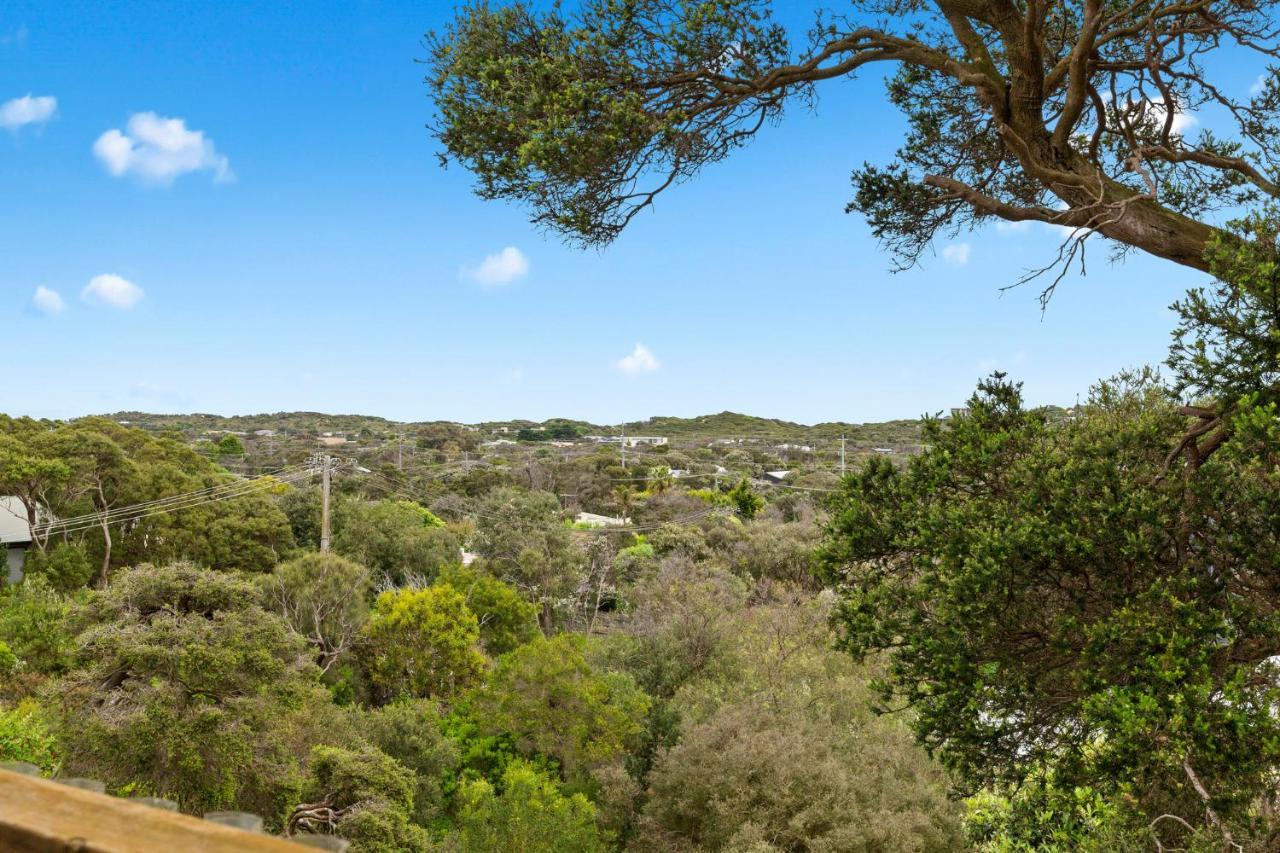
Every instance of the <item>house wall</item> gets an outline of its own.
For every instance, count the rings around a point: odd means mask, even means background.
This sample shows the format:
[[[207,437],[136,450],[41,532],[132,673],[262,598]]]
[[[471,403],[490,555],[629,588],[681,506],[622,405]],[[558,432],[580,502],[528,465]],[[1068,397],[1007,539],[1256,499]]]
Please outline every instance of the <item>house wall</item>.
[[[11,546],[6,549],[6,584],[13,584],[22,580],[23,576],[23,567],[25,556],[25,546]]]

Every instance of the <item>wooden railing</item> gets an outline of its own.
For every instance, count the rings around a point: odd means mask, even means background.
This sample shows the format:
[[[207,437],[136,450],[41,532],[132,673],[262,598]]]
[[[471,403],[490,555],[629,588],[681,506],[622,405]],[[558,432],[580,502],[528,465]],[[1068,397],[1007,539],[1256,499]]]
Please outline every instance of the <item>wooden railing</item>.
[[[125,799],[117,798],[39,778],[0,769],[0,851],[7,853],[229,853],[299,853],[307,848],[291,840],[247,831]]]

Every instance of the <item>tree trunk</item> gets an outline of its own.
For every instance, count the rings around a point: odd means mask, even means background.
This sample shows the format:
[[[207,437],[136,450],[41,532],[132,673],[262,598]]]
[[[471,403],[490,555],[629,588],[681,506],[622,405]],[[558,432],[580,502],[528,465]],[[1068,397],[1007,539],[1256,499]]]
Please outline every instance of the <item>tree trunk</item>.
[[[112,540],[109,528],[109,507],[100,481],[97,485],[97,489],[101,511],[101,526],[104,538],[104,553],[100,576],[100,582],[104,587],[107,582],[109,571],[112,547]]]

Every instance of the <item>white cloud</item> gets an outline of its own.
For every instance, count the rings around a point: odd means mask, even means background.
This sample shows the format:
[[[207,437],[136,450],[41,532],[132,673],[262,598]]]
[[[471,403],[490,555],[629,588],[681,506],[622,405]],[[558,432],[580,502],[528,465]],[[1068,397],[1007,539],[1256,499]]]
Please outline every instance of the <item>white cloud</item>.
[[[1249,92],[1251,96],[1256,96],[1262,93],[1266,87],[1267,81],[1270,75],[1266,72],[1260,74],[1250,87]]]
[[[41,285],[36,288],[32,298],[32,306],[40,312],[49,315],[54,315],[63,311],[65,307],[65,302],[62,296],[57,292]]]
[[[9,100],[0,106],[0,127],[13,131],[28,125],[42,125],[53,118],[57,110],[57,98],[52,96],[32,96],[29,92],[27,95]]]
[[[502,286],[514,282],[527,274],[530,267],[527,257],[517,247],[509,246],[496,253],[486,256],[478,266],[464,270],[464,276],[486,287]]]
[[[91,304],[102,305],[124,310],[130,309],[145,296],[143,290],[131,281],[114,274],[104,274],[93,277],[82,292],[82,298]]]
[[[625,375],[633,378],[642,374],[656,371],[661,367],[660,363],[651,350],[641,343],[637,343],[631,353],[618,361],[615,366]]]
[[[1002,233],[1021,233],[1025,232],[1031,227],[1031,220],[1014,221],[1002,220],[997,220],[995,227],[997,232]]]
[[[960,267],[966,265],[970,258],[972,247],[967,243],[962,242],[950,244],[943,248],[941,254],[944,261],[954,267]]]
[[[227,157],[218,153],[212,141],[201,131],[188,129],[182,118],[163,118],[150,111],[131,115],[124,131],[112,129],[102,134],[93,145],[93,152],[112,176],[132,175],[144,183],[169,186],[175,178],[190,172],[205,171],[211,172],[216,183],[234,179]]]
[[[1198,118],[1194,115],[1181,110],[1175,105],[1174,114],[1171,129],[1172,134],[1180,135],[1198,124]],[[1157,129],[1162,129],[1166,119],[1166,107],[1164,101],[1154,100],[1147,103],[1146,120]]]

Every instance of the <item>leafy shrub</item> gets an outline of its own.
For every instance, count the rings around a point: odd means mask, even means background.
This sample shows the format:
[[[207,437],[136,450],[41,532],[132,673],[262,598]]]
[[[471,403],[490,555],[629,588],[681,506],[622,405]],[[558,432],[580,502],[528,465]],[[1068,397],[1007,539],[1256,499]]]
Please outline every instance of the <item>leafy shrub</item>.
[[[27,553],[24,567],[25,576],[43,576],[54,589],[62,593],[67,593],[85,586],[91,578],[94,570],[85,551],[79,546],[68,543],[56,543],[45,552],[34,549]]]
[[[353,853],[425,853],[432,848],[426,830],[410,821],[416,784],[414,773],[384,753],[372,747],[353,749],[319,746],[312,749],[309,776],[302,793],[302,803],[295,808],[289,820],[290,829],[304,828],[323,831],[332,820],[335,834],[350,840]]]
[[[20,761],[37,765],[47,774],[56,766],[58,757],[56,740],[38,703],[31,698],[18,703],[16,707],[8,710],[0,709],[0,761]]]
[[[467,689],[481,680],[486,663],[478,648],[480,634],[477,616],[468,608],[462,594],[445,585],[420,589],[402,589],[381,593],[364,631],[363,661],[371,681],[385,700],[401,696],[420,697],[437,696],[448,697]]]
[[[480,642],[490,655],[499,656],[531,640],[538,635],[537,606],[523,599],[515,589],[476,565],[466,566],[456,563],[442,567],[438,583],[452,588],[463,596],[467,606],[476,616],[479,622]]]
[[[492,851],[521,851],[525,853],[600,853],[608,849],[597,828],[595,808],[583,794],[564,795],[555,781],[526,762],[516,760],[508,766],[501,779],[501,794],[485,779],[465,784],[459,796],[458,830],[452,841],[457,850],[467,853],[488,853]]]

